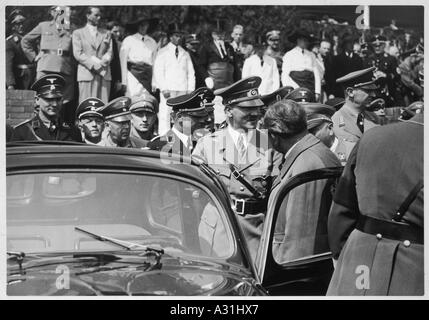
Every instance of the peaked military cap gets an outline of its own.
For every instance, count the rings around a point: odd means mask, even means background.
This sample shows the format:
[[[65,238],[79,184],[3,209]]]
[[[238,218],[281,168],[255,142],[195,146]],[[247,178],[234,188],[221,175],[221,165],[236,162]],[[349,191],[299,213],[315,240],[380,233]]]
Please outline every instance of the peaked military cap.
[[[337,110],[338,110],[344,105],[345,101],[345,99],[343,98],[335,97],[330,99],[329,99],[324,103],[327,105],[333,107]]]
[[[140,96],[135,96],[131,98],[130,111],[132,113],[138,111],[146,111],[154,113],[158,113],[158,102],[156,98],[149,94],[144,94]]]
[[[337,79],[336,83],[342,84],[345,87],[358,88],[371,90],[375,90],[379,88],[379,82],[382,80],[377,80],[374,75],[374,71],[376,70],[376,67],[372,67],[352,72],[344,76]]]
[[[31,91],[32,90],[36,91],[36,95],[43,98],[58,98],[63,96],[63,90],[65,86],[65,80],[62,76],[55,74],[50,74],[42,77],[35,81],[31,87]]]
[[[119,97],[111,101],[105,106],[98,111],[104,116],[105,120],[111,120],[120,122],[132,120],[131,119],[129,107],[130,109],[131,99],[123,96],[124,97]]]
[[[387,40],[386,37],[385,37],[381,35],[376,35],[372,37],[371,40],[370,39],[372,45],[376,45],[385,44]]]
[[[332,123],[331,116],[337,111],[332,107],[325,104],[319,103],[301,103],[301,105],[304,109],[307,115],[307,128],[310,129],[314,128],[325,122]]]
[[[267,106],[271,105],[271,104],[284,99],[292,90],[293,92],[293,87],[289,86],[285,86],[269,94],[261,96],[261,99],[264,103]]]
[[[229,86],[221,89],[217,89],[213,94],[218,95],[223,98],[223,104],[226,106],[251,107],[265,106],[259,95],[258,88],[261,82],[261,77],[253,76],[240,80]]]
[[[415,116],[417,114],[423,113],[424,105],[425,104],[421,101],[418,101],[414,102],[407,107],[402,110],[399,120],[408,120]]]
[[[101,108],[105,106],[105,105],[103,101],[99,99],[94,97],[90,97],[82,101],[78,106],[76,110],[76,119],[80,119],[87,116],[98,116],[103,118],[103,116],[100,111]]]
[[[167,105],[172,107],[174,112],[185,112],[193,116],[206,116],[207,114],[206,106],[210,104],[212,105],[212,100],[214,99],[214,95],[212,91],[205,87],[203,87],[196,90],[191,93],[168,99],[167,101]]]
[[[289,99],[294,101],[297,102],[315,102],[315,96],[313,92],[309,89],[304,87],[300,87],[291,91],[285,98],[285,99]]]
[[[26,19],[23,15],[21,10],[19,9],[15,9],[10,13],[8,18],[8,22],[13,25],[14,24],[16,24],[23,23]]]

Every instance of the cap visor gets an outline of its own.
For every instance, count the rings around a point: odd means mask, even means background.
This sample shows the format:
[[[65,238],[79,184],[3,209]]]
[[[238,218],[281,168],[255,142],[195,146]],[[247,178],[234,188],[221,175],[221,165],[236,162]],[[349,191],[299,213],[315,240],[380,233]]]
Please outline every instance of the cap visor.
[[[369,84],[368,84],[356,87],[356,88],[360,89],[369,90],[375,90],[379,89],[379,86],[377,84],[373,83]]]
[[[140,111],[145,111],[153,113],[157,113],[154,110],[154,109],[146,107],[138,107],[131,110],[130,108],[130,112],[132,113]]]
[[[119,122],[123,122],[132,120],[131,115],[129,114],[125,115],[123,115],[115,117],[108,119],[109,120]]]
[[[78,116],[79,119],[82,119],[88,117],[95,117],[95,116],[97,117],[104,118],[103,115],[97,112],[88,111],[86,112],[85,112],[81,115]]]
[[[51,99],[55,98],[59,98],[63,97],[63,94],[59,92],[48,92],[50,93],[39,94],[39,97]]]
[[[258,107],[263,106],[265,105],[263,101],[261,99],[257,98],[258,99],[255,99],[244,101],[238,103],[233,105],[233,106],[244,107]]]

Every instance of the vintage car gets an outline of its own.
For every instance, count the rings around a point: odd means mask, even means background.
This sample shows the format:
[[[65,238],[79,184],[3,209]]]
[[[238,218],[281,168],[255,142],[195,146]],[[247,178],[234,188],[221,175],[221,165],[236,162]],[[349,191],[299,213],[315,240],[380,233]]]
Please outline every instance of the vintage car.
[[[326,181],[328,199],[342,168],[319,169],[294,177],[276,196],[276,205],[268,210],[263,236],[256,260],[251,261],[241,228],[232,207],[228,192],[211,168],[199,161],[172,156],[167,161],[154,151],[119,148],[107,148],[69,143],[25,142],[7,144],[7,294],[11,296],[68,295],[96,296],[101,295],[157,296],[264,295],[323,295],[327,288],[333,269],[329,250],[317,250],[309,256],[295,257],[290,261],[278,261],[273,253],[273,236],[280,205],[290,191],[314,180]],[[214,223],[224,230],[224,236],[213,241],[211,229]],[[322,229],[326,237],[326,211],[317,220]]]

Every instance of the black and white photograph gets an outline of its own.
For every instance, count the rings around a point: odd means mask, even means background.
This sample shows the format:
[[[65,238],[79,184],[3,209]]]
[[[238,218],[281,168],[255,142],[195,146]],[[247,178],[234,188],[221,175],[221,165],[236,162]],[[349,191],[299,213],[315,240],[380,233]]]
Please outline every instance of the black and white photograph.
[[[2,51],[4,136],[3,213],[0,220],[5,269],[0,269],[4,299],[61,297],[192,298],[212,297],[293,298],[311,297],[317,299],[410,297],[423,300],[428,293],[424,246],[424,52],[428,7],[423,1],[359,4],[335,1],[308,4],[299,2],[267,3],[199,3],[149,2],[133,3],[111,1],[44,3],[8,0],[3,6],[4,47]],[[207,307],[169,307],[166,313],[204,319],[224,315],[258,315],[258,304],[241,304]]]

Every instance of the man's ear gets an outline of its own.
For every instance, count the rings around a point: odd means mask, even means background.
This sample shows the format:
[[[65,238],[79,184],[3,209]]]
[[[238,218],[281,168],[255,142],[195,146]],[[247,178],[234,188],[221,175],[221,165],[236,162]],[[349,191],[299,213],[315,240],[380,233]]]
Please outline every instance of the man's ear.
[[[233,116],[230,108],[229,107],[225,107],[225,113],[228,118],[231,118]]]
[[[348,97],[353,98],[354,96],[354,89],[350,87],[347,87],[346,89],[346,93]]]

